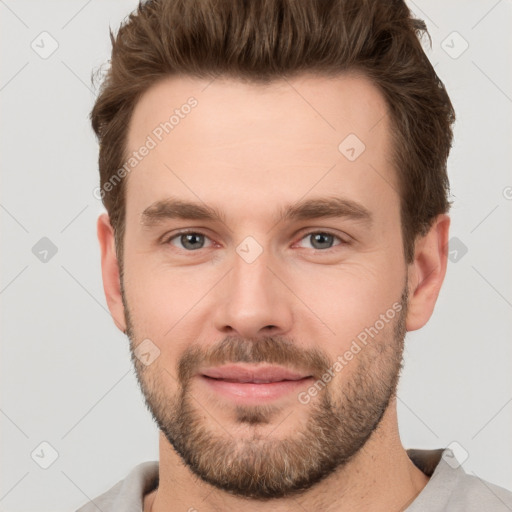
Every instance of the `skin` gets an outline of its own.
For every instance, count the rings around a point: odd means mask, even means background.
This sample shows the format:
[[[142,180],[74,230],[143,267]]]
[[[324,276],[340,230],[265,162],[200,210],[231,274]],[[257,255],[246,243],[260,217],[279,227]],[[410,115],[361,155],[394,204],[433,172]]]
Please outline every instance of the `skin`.
[[[178,396],[177,364],[192,342],[204,351],[229,337],[256,342],[269,336],[292,341],[298,352],[317,350],[330,362],[350,348],[353,339],[408,292],[407,312],[403,316],[407,332],[421,328],[430,318],[445,275],[449,220],[445,214],[436,218],[428,234],[416,241],[414,261],[408,265],[404,259],[397,180],[390,156],[390,122],[386,103],[377,89],[364,77],[352,75],[329,77],[304,75],[262,86],[224,78],[209,81],[186,77],[169,77],[146,92],[136,106],[129,129],[127,147],[130,152],[140,147],[154,128],[193,95],[199,103],[129,174],[126,191],[126,229],[124,243],[124,302],[112,228],[107,213],[98,218],[98,234],[102,255],[102,273],[107,303],[117,327],[124,332],[129,326],[132,347],[148,337],[160,349],[160,356],[148,367],[138,369],[141,380],[170,400]],[[143,510],[155,512],[195,509],[203,511],[224,510],[271,511],[306,510],[344,511],[403,510],[427,484],[428,478],[410,462],[399,438],[395,396],[391,398],[376,430],[348,462],[303,493],[266,501],[235,496],[198,478],[160,432],[160,488],[145,497]],[[210,433],[244,443],[257,435],[276,442],[291,438],[313,413],[315,401],[302,405],[295,395],[278,398],[268,422],[255,425],[238,422],[234,405],[225,398],[215,397],[194,378],[189,386],[194,410]],[[301,200],[335,195],[354,201],[371,212],[372,224],[349,218],[320,218],[302,221],[280,221],[280,209]],[[215,207],[224,214],[224,222],[168,219],[148,228],[141,223],[141,213],[156,201],[171,196]],[[371,353],[392,353],[399,348],[390,325],[339,373],[326,393],[339,404]],[[184,227],[207,235],[206,248],[187,252],[178,238],[165,242]],[[367,148],[353,163],[340,153],[337,145],[350,133],[354,132]],[[235,249],[249,235],[255,239],[264,251],[249,265]],[[312,245],[310,232],[327,232],[338,236],[328,254]]]

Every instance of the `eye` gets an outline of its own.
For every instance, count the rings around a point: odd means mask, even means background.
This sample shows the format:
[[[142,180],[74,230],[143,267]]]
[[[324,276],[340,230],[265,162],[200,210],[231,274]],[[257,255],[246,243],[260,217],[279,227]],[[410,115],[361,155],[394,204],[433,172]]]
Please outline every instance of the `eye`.
[[[205,248],[205,242],[210,240],[207,236],[199,232],[194,232],[191,231],[187,232],[182,232],[172,236],[164,242],[187,251],[192,251],[200,249]]]
[[[209,247],[212,245],[212,241],[204,233],[192,231],[187,231],[175,234],[164,241],[165,244],[169,244],[189,252]],[[309,241],[309,247],[305,245],[305,248],[311,248],[315,250],[326,251],[336,246],[349,243],[338,236],[328,232],[322,231],[309,232],[301,238],[299,245],[304,246],[304,241]]]
[[[315,232],[311,232],[305,235],[300,241],[309,240],[312,248],[316,250],[327,250],[333,248],[333,244],[336,239],[340,242],[338,244],[334,244],[334,246],[341,245],[347,243],[339,237],[335,235],[328,232],[319,231]]]

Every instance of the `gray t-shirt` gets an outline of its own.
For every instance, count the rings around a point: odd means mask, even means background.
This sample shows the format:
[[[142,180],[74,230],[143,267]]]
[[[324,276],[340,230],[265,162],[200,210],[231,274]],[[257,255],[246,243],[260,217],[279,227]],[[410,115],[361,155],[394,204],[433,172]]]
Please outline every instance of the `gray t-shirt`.
[[[512,512],[512,492],[506,490],[482,480],[476,476],[468,475],[458,463],[450,449],[440,450],[407,450],[408,455],[417,467],[431,478],[422,491],[405,511],[409,512]],[[77,512],[143,512],[143,496],[158,487],[159,474],[158,460],[137,465],[126,477],[105,493],[84,505]]]

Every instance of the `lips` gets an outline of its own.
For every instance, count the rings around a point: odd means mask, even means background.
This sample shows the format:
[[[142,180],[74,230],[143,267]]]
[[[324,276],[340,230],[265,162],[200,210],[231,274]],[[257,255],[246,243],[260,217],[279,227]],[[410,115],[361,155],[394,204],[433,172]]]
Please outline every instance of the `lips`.
[[[284,381],[298,381],[310,377],[310,375],[299,373],[283,367],[267,365],[261,366],[242,365],[239,364],[235,365],[227,365],[209,368],[204,369],[200,372],[202,376],[227,382],[242,383],[265,384]]]

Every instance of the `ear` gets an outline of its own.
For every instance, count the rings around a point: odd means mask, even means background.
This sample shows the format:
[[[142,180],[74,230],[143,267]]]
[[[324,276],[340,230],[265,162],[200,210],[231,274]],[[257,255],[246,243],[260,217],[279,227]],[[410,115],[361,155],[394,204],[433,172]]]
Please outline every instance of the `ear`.
[[[408,267],[409,298],[406,325],[407,331],[414,331],[424,326],[431,316],[445,276],[447,265],[447,248],[450,222],[450,218],[443,213],[436,218],[428,233],[416,241],[414,259]]]
[[[114,231],[110,223],[109,216],[105,213],[98,218],[97,225],[97,234],[101,250],[101,259],[103,286],[107,304],[116,325],[122,332],[126,332],[126,325],[124,308],[121,293],[119,267],[115,249],[115,242]]]

